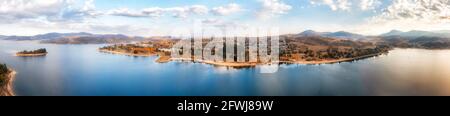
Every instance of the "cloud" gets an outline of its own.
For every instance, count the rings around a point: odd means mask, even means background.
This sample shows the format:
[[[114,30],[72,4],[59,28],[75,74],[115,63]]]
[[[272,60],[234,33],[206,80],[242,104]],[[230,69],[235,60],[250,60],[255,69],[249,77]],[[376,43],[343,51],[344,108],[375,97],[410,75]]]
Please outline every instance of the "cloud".
[[[333,11],[340,10],[349,10],[350,8],[351,3],[348,2],[348,0],[311,0],[310,3],[314,5],[326,5],[330,7]]]
[[[157,7],[153,7],[151,8],[147,8],[142,11],[142,13],[146,15],[146,16],[153,17],[161,17],[165,11],[163,10],[165,9]]]
[[[120,16],[129,17],[142,17],[155,16],[156,18],[156,15],[150,15],[148,14],[152,14],[150,10],[146,11],[139,12],[135,11],[131,11],[127,8],[121,8],[119,9],[115,9],[108,11],[108,15]]]
[[[234,3],[230,3],[232,4],[229,4],[225,6],[216,7],[212,9],[212,12],[216,15],[218,15],[223,16],[232,14],[238,12],[242,10],[240,6],[240,5]]]
[[[216,24],[223,22],[222,20],[211,18],[207,19],[201,21],[202,23],[207,25]]]
[[[233,28],[231,29],[240,28],[247,28],[250,26],[247,24],[243,23],[234,21],[230,21],[218,19],[212,18],[207,18],[209,19],[205,19],[200,22],[205,26],[210,26],[222,29],[227,28]]]
[[[201,21],[202,25],[202,34],[204,34],[204,36],[214,36],[214,34],[230,34],[244,36],[247,34],[244,30],[249,28],[251,26],[248,24],[244,23],[235,21],[221,20],[222,19],[208,18],[210,19],[205,19]]]
[[[209,10],[206,6],[200,5],[191,5],[193,6],[175,7],[164,8],[156,7],[152,7],[143,9],[139,11],[134,11],[130,10],[127,8],[114,9],[109,11],[108,12],[107,14],[116,16],[133,17],[160,17],[165,15],[166,14],[170,14],[174,17],[179,18],[186,18],[190,15],[201,15],[206,14],[210,11]]]
[[[419,21],[444,21],[442,20],[438,20],[442,17],[448,17],[450,14],[450,0],[395,0],[392,4],[385,9],[380,16],[376,16],[375,18],[381,20],[398,20],[411,19]]]
[[[448,18],[450,15],[450,0],[394,0],[379,14],[369,18],[366,24],[362,25],[358,30],[364,31],[361,33],[368,33],[370,34],[375,32],[379,34],[385,32],[395,29],[406,31],[413,30],[448,30],[450,27],[450,19]]]
[[[103,13],[96,10],[96,8],[94,4],[94,0],[85,0],[84,4],[80,7],[78,7],[73,3],[68,4],[62,11],[60,14],[61,15],[57,15],[54,17],[53,17],[48,18],[52,21],[76,21],[80,22],[84,20],[86,18],[95,18],[95,17],[103,15]]]
[[[377,7],[381,4],[381,1],[379,0],[310,0],[310,3],[313,5],[325,5],[329,7],[330,7],[331,10],[336,11],[349,11],[356,7],[363,11],[367,10],[371,10],[376,8]]]
[[[173,17],[180,18],[185,18],[189,16],[187,15],[197,14],[195,15],[200,15],[207,14],[209,11],[207,7],[202,5],[192,5],[194,6],[177,7],[167,8],[163,10],[165,11],[173,14]]]
[[[76,26],[74,26],[72,27],[78,30],[83,30],[96,33],[111,34],[111,33],[120,34],[124,34],[134,36],[140,36],[144,35],[148,36],[149,35],[156,34],[158,33],[154,33],[155,28],[151,27],[144,27],[137,25],[113,25],[97,24],[87,23],[89,24],[84,24]]]
[[[257,15],[261,18],[269,18],[271,17],[280,15],[285,14],[290,10],[292,9],[292,6],[289,5],[284,3],[280,0],[258,0],[261,2],[262,6],[260,10]]]
[[[44,1],[40,0],[4,0],[0,2],[0,17],[8,19],[16,19],[35,18],[43,15],[48,16],[58,15],[58,14],[64,7],[67,1],[59,0],[48,0]]]
[[[23,20],[45,19],[47,21],[53,22],[82,20],[87,17],[94,17],[100,14],[95,10],[95,6],[93,4],[94,0],[85,0],[85,3],[81,7],[77,7],[76,3],[72,0],[4,0],[0,2],[0,22],[15,22]]]
[[[361,0],[360,5],[361,10],[370,10],[374,9],[378,6],[382,4],[381,1],[377,0]]]

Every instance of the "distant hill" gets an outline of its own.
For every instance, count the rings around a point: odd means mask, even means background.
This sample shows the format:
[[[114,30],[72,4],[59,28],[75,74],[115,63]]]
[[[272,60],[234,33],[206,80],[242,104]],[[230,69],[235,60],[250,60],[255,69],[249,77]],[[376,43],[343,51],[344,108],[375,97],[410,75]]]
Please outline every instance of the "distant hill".
[[[82,32],[79,33],[51,33],[39,35],[34,36],[35,39],[45,40],[46,39],[56,39],[66,37],[78,36],[76,37],[91,36],[95,34],[93,34]]]
[[[426,31],[414,30],[406,32],[401,31],[397,30],[393,30],[387,33],[382,34],[378,36],[366,36],[352,33],[343,31],[333,32],[317,32],[312,30],[308,30],[298,34],[294,36],[299,39],[303,39],[302,42],[305,43],[318,44],[326,46],[328,45],[343,45],[345,44],[351,46],[357,46],[355,42],[343,41],[337,42],[339,43],[334,42],[330,44],[330,40],[337,39],[352,40],[370,42],[378,44],[387,45],[395,47],[406,48],[413,48],[436,49],[450,49],[450,31],[446,30],[438,31]]]
[[[43,34],[32,36],[8,36],[3,39],[8,40],[23,41],[28,40],[45,40],[56,39],[66,37],[77,36],[81,37],[82,36],[92,36],[93,34],[82,32],[78,33],[51,33]]]
[[[409,48],[441,49],[450,49],[450,31],[442,30],[444,31],[422,31],[416,30],[405,32],[394,30],[378,36],[366,36],[343,31],[333,32],[317,32],[312,30],[308,30],[298,34],[294,34],[282,35],[283,38],[287,38],[293,42],[299,42],[306,45],[319,46],[337,46],[354,47],[373,46],[365,43],[372,43],[386,45],[394,47]],[[0,39],[20,41],[27,40],[36,40],[43,43],[62,44],[107,44],[126,43],[142,41],[169,39],[172,37],[135,37],[119,34],[94,34],[82,32],[78,33],[50,33],[31,36],[0,36]]]
[[[352,40],[335,38],[326,37],[316,36],[304,36],[302,37],[287,37],[286,40],[290,40],[292,42],[298,42],[306,45],[317,46],[338,46],[355,47],[364,47],[373,46],[373,45],[367,42],[356,41]]]
[[[406,32],[399,31],[397,30],[393,30],[389,32],[381,35],[379,35],[384,37],[393,36],[398,36],[407,38],[411,39],[415,39],[416,38],[425,36],[426,37],[450,37],[450,33],[446,31],[438,31],[434,32],[424,31],[414,30]]]
[[[441,30],[439,31],[433,31],[436,33],[450,33],[450,30]]]
[[[380,43],[387,44],[395,47],[408,48],[415,48],[436,49],[450,49],[450,33],[447,33],[444,31],[431,32],[427,31],[421,31],[415,30],[407,32],[397,31],[399,30],[394,30],[387,33],[380,35],[382,39]]]
[[[104,35],[98,35],[80,36],[68,36],[55,39],[49,39],[41,41],[43,43],[64,44],[107,44],[122,43],[126,43],[139,40],[142,38],[140,37],[130,37],[125,35],[119,34],[106,34]]]
[[[313,36],[322,36],[330,33],[328,32],[317,32],[313,30],[307,30],[303,32],[298,34],[298,36],[308,37]]]
[[[0,39],[5,39],[7,36],[0,35]]]
[[[404,32],[397,30],[393,30],[387,33],[382,34],[379,36],[398,36],[403,34],[401,33],[405,33]]]
[[[306,37],[317,36],[326,37],[342,39],[346,39],[355,40],[367,38],[365,36],[358,34],[356,34],[348,32],[343,31],[333,32],[317,32],[312,30],[308,30],[303,32],[297,35],[301,37]]]
[[[97,44],[118,43],[122,43],[131,42],[137,40],[143,39],[143,37],[132,37],[120,34],[93,34],[84,32],[80,32],[78,33],[53,33],[41,34],[33,36],[0,36],[0,39],[17,41],[21,41],[34,40],[40,41],[43,43],[66,44]]]
[[[1,39],[8,40],[23,41],[29,40],[33,40],[31,36],[6,36],[3,38]]]

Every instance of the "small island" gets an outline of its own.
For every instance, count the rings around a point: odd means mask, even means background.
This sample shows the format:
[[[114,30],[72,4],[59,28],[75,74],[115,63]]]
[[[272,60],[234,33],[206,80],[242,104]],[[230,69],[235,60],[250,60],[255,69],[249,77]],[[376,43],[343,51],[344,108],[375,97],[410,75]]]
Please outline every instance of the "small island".
[[[44,56],[48,54],[47,50],[44,48],[40,48],[42,49],[39,49],[31,51],[27,51],[27,50],[16,53],[16,56],[25,57],[29,57],[40,56]]]
[[[13,96],[15,95],[12,88],[12,83],[14,79],[15,74],[16,72],[14,70],[10,69],[4,64],[0,64],[0,96]]]

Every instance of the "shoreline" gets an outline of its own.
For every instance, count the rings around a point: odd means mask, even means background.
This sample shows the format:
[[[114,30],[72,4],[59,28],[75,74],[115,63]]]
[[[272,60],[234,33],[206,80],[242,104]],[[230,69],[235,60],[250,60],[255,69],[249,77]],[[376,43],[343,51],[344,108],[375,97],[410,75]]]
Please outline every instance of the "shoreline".
[[[355,60],[368,58],[378,56],[386,53],[384,51],[383,53],[371,54],[357,57],[353,58],[338,59],[332,60],[313,61],[281,61],[277,62],[278,64],[282,63],[297,64],[311,65],[328,64],[332,64],[336,63],[353,61]],[[264,65],[266,64],[254,62],[239,63],[237,62],[219,62],[200,60],[193,60],[189,58],[171,58],[173,62],[174,61],[186,61],[203,63],[213,65],[219,66],[234,67],[254,67],[260,65]]]
[[[15,77],[15,76],[17,72],[11,69],[8,69],[11,71],[7,74],[6,79],[7,81],[4,86],[3,84],[0,88],[0,96],[15,96],[15,94],[13,90],[13,84]]]
[[[108,53],[113,54],[125,55],[130,56],[147,57],[154,56],[157,54],[138,54],[128,53],[115,51],[107,50],[99,49],[100,52]]]
[[[99,49],[100,52],[114,54],[122,55],[131,56],[142,57],[146,57],[159,56],[159,58],[154,62],[161,63],[166,63],[172,61],[170,57],[168,56],[159,55],[158,53],[152,54],[137,54],[127,53],[115,51],[105,50]]]
[[[45,53],[33,54],[24,54],[16,53],[16,56],[21,57],[29,57],[40,56],[44,56],[48,54],[49,53]]]
[[[238,63],[240,62],[218,62],[202,60],[193,60],[189,58],[171,58],[172,61],[184,61],[195,62],[207,64],[218,66],[236,67],[254,67],[258,65],[263,65],[262,63],[252,62]]]
[[[353,58],[336,59],[332,60],[315,61],[279,61],[282,63],[301,64],[311,65],[326,64],[330,64],[344,62],[348,62],[360,59],[364,59],[377,56],[387,53],[388,52],[382,52],[384,53],[379,53],[366,55]]]
[[[159,58],[154,62],[161,63],[166,63],[172,61],[172,58],[170,56],[162,55],[163,54],[165,53],[159,54],[158,53]]]
[[[158,55],[159,57],[155,62],[160,63],[166,63],[172,61],[184,61],[195,62],[213,65],[217,66],[236,67],[254,67],[260,65],[265,65],[264,63],[252,62],[246,62],[242,63],[236,62],[220,62],[201,60],[197,60],[189,58],[170,58],[170,56],[166,56],[155,54],[136,54],[120,52],[116,51],[104,50],[98,50],[101,52],[131,56],[142,56],[146,57]],[[357,57],[353,58],[335,59],[329,60],[331,59],[326,60],[316,61],[281,61],[275,62],[279,64],[281,63],[296,64],[314,65],[325,64],[332,64],[336,63],[353,61],[355,60],[378,56],[389,52],[383,52],[381,53],[371,54]]]

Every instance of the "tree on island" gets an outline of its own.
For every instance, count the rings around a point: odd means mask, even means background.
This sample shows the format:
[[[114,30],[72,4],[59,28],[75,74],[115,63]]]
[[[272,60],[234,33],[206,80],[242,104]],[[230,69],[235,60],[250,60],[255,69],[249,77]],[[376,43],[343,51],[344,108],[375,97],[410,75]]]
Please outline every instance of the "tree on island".
[[[25,50],[17,53],[21,54],[34,54],[47,53],[47,50],[44,48],[40,48],[42,49],[39,49],[31,51],[30,51]]]

